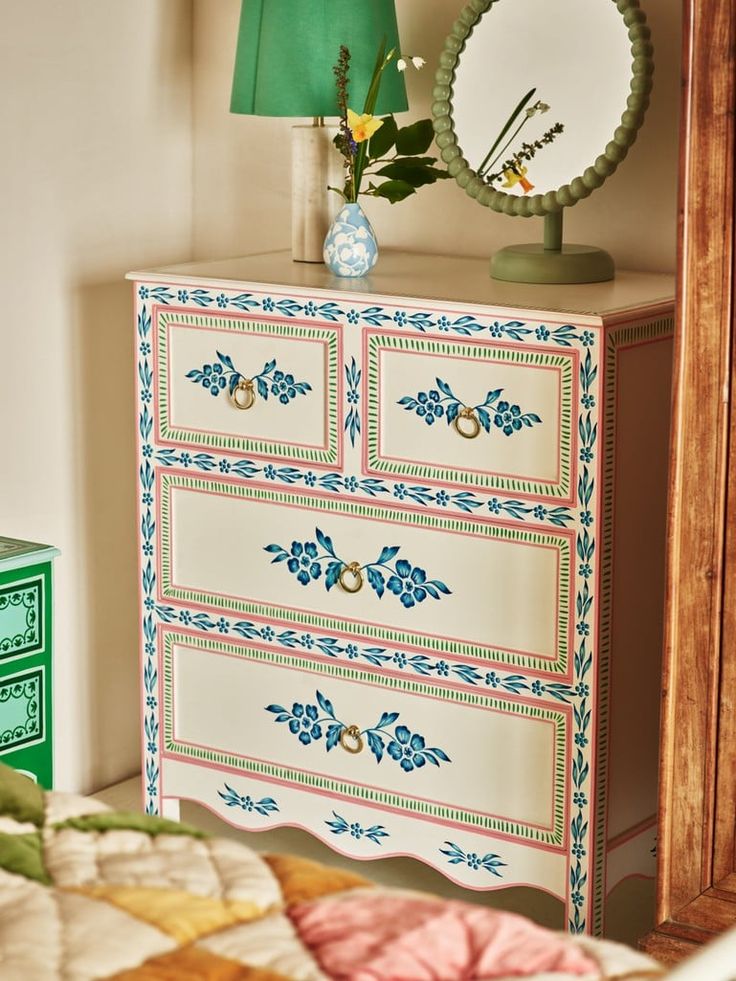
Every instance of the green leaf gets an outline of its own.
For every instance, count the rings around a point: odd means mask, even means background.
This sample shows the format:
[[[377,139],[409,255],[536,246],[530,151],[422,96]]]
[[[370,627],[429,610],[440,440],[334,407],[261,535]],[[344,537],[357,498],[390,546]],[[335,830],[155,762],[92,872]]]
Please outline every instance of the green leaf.
[[[396,142],[397,151],[403,155],[413,155],[426,153],[432,143],[434,135],[431,119],[424,119],[399,130]]]
[[[420,166],[414,167],[396,163],[389,163],[376,172],[378,175],[407,183],[416,188],[433,183],[437,180],[437,171],[433,168]]]
[[[377,186],[373,192],[374,196],[378,196],[388,199],[392,204],[398,202],[415,193],[415,188],[410,184],[405,181],[399,180],[389,180]]]
[[[393,116],[390,115],[383,118],[383,126],[374,134],[369,143],[368,154],[369,159],[375,160],[384,157],[394,145],[398,134],[398,127]]]
[[[408,166],[430,166],[436,163],[438,158],[426,156],[396,156],[389,162],[396,164],[400,164]]]

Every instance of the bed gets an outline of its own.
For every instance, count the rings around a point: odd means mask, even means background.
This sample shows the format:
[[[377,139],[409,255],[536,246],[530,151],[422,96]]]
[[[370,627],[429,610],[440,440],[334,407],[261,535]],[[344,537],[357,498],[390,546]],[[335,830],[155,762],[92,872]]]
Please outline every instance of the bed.
[[[96,800],[59,792],[46,792],[26,777],[0,764],[0,978],[4,981],[245,981],[323,981],[447,981],[524,978],[546,981],[597,981],[602,978],[635,981],[662,976],[662,969],[646,957],[619,945],[547,931],[520,917],[422,893],[377,887],[365,878],[290,855],[260,855],[239,842],[207,836],[195,828],[142,814],[116,812]]]

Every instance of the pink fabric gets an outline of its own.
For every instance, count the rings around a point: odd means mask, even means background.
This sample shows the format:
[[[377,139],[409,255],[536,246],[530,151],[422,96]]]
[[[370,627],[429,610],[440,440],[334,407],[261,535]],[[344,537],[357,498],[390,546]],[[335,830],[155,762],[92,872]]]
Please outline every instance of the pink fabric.
[[[290,913],[302,939],[313,952],[324,972],[337,981],[467,981],[508,977],[531,977],[540,972],[600,976],[598,965],[562,936],[537,926],[520,916],[458,902],[421,897],[393,896],[375,893],[342,898],[340,902],[312,902],[293,907]]]

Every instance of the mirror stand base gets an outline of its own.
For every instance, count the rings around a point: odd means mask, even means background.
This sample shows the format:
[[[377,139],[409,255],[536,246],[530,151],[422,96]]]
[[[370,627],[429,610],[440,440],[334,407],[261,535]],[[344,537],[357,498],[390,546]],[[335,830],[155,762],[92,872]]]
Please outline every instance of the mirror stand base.
[[[490,277],[499,280],[531,284],[575,284],[601,282],[613,279],[615,275],[615,266],[611,255],[602,249],[586,245],[565,244],[558,250],[545,249],[542,243],[508,246],[503,248],[492,257],[490,267]]]

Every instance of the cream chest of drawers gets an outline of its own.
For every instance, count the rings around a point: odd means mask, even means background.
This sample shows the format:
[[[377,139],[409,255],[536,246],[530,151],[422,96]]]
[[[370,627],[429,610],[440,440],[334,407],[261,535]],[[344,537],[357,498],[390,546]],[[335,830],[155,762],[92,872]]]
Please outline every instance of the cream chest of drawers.
[[[180,799],[195,800],[248,831],[281,825],[304,828],[344,854],[360,858],[413,855],[469,889],[529,884],[561,899],[569,930],[601,931],[607,897],[624,878],[653,874],[656,767],[673,287],[669,277],[622,273],[615,283],[581,287],[521,287],[489,281],[485,262],[388,253],[368,280],[349,282],[276,254],[130,274],[135,286],[144,779],[148,812],[176,815]]]

